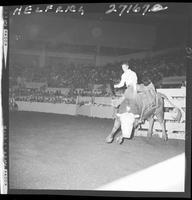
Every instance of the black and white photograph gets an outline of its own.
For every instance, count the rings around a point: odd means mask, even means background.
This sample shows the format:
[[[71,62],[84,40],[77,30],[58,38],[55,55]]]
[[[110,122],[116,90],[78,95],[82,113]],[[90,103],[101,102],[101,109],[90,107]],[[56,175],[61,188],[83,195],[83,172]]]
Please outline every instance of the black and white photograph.
[[[191,137],[187,127],[187,102],[186,96],[188,84],[187,72],[188,64],[192,57],[192,46],[190,46],[190,3],[158,3],[152,2],[148,3],[126,2],[122,3],[78,3],[16,5],[3,7],[4,17],[2,89],[4,142],[7,142],[7,168],[4,172],[6,186],[0,189],[12,194],[58,194],[68,194],[72,191],[77,194],[87,191],[89,195],[96,194],[105,195],[111,192],[117,196],[123,194],[128,197],[133,191],[135,196],[141,192],[167,194],[189,196],[190,172],[187,167],[190,161]]]

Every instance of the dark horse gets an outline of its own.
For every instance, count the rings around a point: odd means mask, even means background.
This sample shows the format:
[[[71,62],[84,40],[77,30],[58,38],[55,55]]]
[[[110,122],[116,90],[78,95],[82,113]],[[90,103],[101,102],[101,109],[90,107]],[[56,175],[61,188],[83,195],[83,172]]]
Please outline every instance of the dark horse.
[[[152,136],[154,121],[154,117],[156,116],[158,121],[160,124],[162,128],[162,137],[165,141],[168,140],[168,136],[166,132],[165,122],[164,117],[164,100],[166,100],[173,106],[176,113],[175,120],[180,121],[181,119],[182,113],[181,115],[181,110],[174,105],[173,104],[168,98],[167,96],[161,93],[156,93],[154,99],[155,97],[154,101],[150,101],[153,96],[149,94],[151,93],[147,89],[146,92],[142,92],[137,94],[135,99],[126,99],[116,108],[116,112],[119,115],[126,112],[132,113],[135,115],[137,115],[141,117],[139,119],[135,119],[135,121],[133,125],[133,129],[132,136],[134,135],[135,131],[137,131],[142,123],[146,120],[149,122],[149,128],[147,133],[147,137],[149,138],[153,137]],[[114,139],[115,134],[116,134],[118,129],[121,127],[121,123],[120,119],[116,114],[115,117],[114,125],[110,134],[107,136],[106,141],[107,143],[111,143]],[[121,134],[116,138],[117,143],[121,144],[122,143],[124,138],[122,134]],[[131,109],[128,111],[126,110],[127,106]],[[150,102],[151,102],[155,103],[150,105]]]

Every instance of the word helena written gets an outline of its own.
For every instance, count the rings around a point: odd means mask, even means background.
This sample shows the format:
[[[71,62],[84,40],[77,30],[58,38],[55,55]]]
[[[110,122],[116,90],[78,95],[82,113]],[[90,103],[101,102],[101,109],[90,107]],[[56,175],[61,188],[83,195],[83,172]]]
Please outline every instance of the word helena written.
[[[135,4],[122,4],[118,5],[114,4],[110,4],[109,9],[104,13],[107,14],[114,13],[112,12],[118,13],[119,16],[121,16],[125,13],[127,13],[127,14],[132,12],[133,13],[142,13],[140,14],[144,15],[148,12],[156,12],[168,9],[168,7],[167,6],[163,7],[160,3],[152,5],[147,3],[142,5],[141,7],[139,3]]]
[[[35,13],[33,12],[38,13],[46,13],[50,11],[57,13],[80,13],[80,15],[84,15],[84,9],[82,5],[80,6],[73,5],[61,6],[48,5],[43,8],[42,7],[40,8],[39,6],[37,7],[30,5],[28,6],[22,6],[15,8],[12,14],[15,15],[28,14]]]

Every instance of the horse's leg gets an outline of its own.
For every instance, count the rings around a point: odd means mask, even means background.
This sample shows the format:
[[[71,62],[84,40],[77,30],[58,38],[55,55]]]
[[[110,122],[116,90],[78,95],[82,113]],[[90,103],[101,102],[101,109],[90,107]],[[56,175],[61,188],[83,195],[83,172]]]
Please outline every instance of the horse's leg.
[[[166,132],[165,124],[165,120],[164,119],[161,123],[160,121],[160,124],[162,128],[162,140],[163,138],[166,142],[168,140],[168,136]]]
[[[140,125],[138,125],[134,130],[133,136],[132,136],[133,138],[136,134],[137,135],[139,128],[140,130]]]
[[[131,138],[129,139],[131,139],[136,135],[137,135],[138,130],[141,128],[141,124],[139,123],[139,119],[136,119],[133,125],[133,132],[132,130]]]
[[[152,116],[151,116],[148,121],[149,121],[149,128],[147,133],[147,137],[149,140],[152,136],[153,132],[154,121],[154,117]]]
[[[156,115],[159,122],[161,126],[162,130],[162,139],[166,141],[168,140],[168,136],[166,132],[165,122],[164,117],[164,112],[162,108],[161,112],[160,112]]]
[[[140,127],[140,125],[138,125],[135,129],[134,126],[131,134],[131,137],[129,138],[126,139],[130,139],[128,140],[132,139],[137,132]],[[118,144],[122,144],[124,140],[124,138],[122,134],[122,133],[117,137],[116,141]]]
[[[115,118],[114,126],[113,127],[111,133],[107,136],[106,141],[108,143],[114,142],[113,141],[114,137],[117,131],[120,127],[121,123],[120,124],[120,119],[119,118]]]
[[[116,141],[118,144],[122,144],[124,140],[122,133],[117,137]]]
[[[135,119],[134,117],[134,123],[130,126],[132,126],[132,129],[128,131],[131,131],[130,136],[130,137],[126,139],[130,139],[128,140],[132,139],[139,129],[140,127],[139,119]],[[116,142],[119,144],[123,143],[124,139],[124,137],[122,133],[117,137]]]
[[[127,132],[124,136],[123,133],[123,131],[126,131],[124,130],[122,130],[121,134],[117,137],[116,142],[119,144],[123,143],[124,139],[124,138],[131,139],[132,139],[134,131],[135,126],[134,128],[135,125],[136,127],[135,119],[135,115],[131,113],[127,116],[126,115],[126,119],[125,116],[120,120],[124,120],[120,122],[124,124],[122,124],[121,123],[121,128],[126,129],[127,129],[126,133]],[[126,123],[126,125],[127,125],[129,126],[124,126],[125,125],[124,123]],[[125,120],[127,121],[124,121]]]

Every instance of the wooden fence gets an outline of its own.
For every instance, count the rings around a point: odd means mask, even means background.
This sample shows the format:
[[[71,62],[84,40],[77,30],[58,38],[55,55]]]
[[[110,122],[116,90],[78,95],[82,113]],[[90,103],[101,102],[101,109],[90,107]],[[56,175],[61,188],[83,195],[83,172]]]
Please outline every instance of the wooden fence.
[[[181,109],[182,115],[181,122],[176,122],[173,118],[173,114],[172,112],[173,106],[165,100],[165,117],[166,129],[168,133],[168,135],[175,139],[179,138],[180,139],[184,139],[185,137],[185,124],[186,120],[185,119],[186,115],[185,110],[186,112],[186,88],[182,87],[184,88],[174,89],[158,89],[157,91],[162,93],[165,94],[174,105]],[[163,130],[162,129],[160,125],[157,121],[155,121],[154,126],[154,130],[156,130],[156,132]],[[141,126],[141,130],[145,130],[148,129],[149,125],[147,121],[146,123]],[[148,134],[145,132],[147,131],[138,133],[138,135],[140,134],[144,135]],[[158,135],[162,133],[157,133]]]

